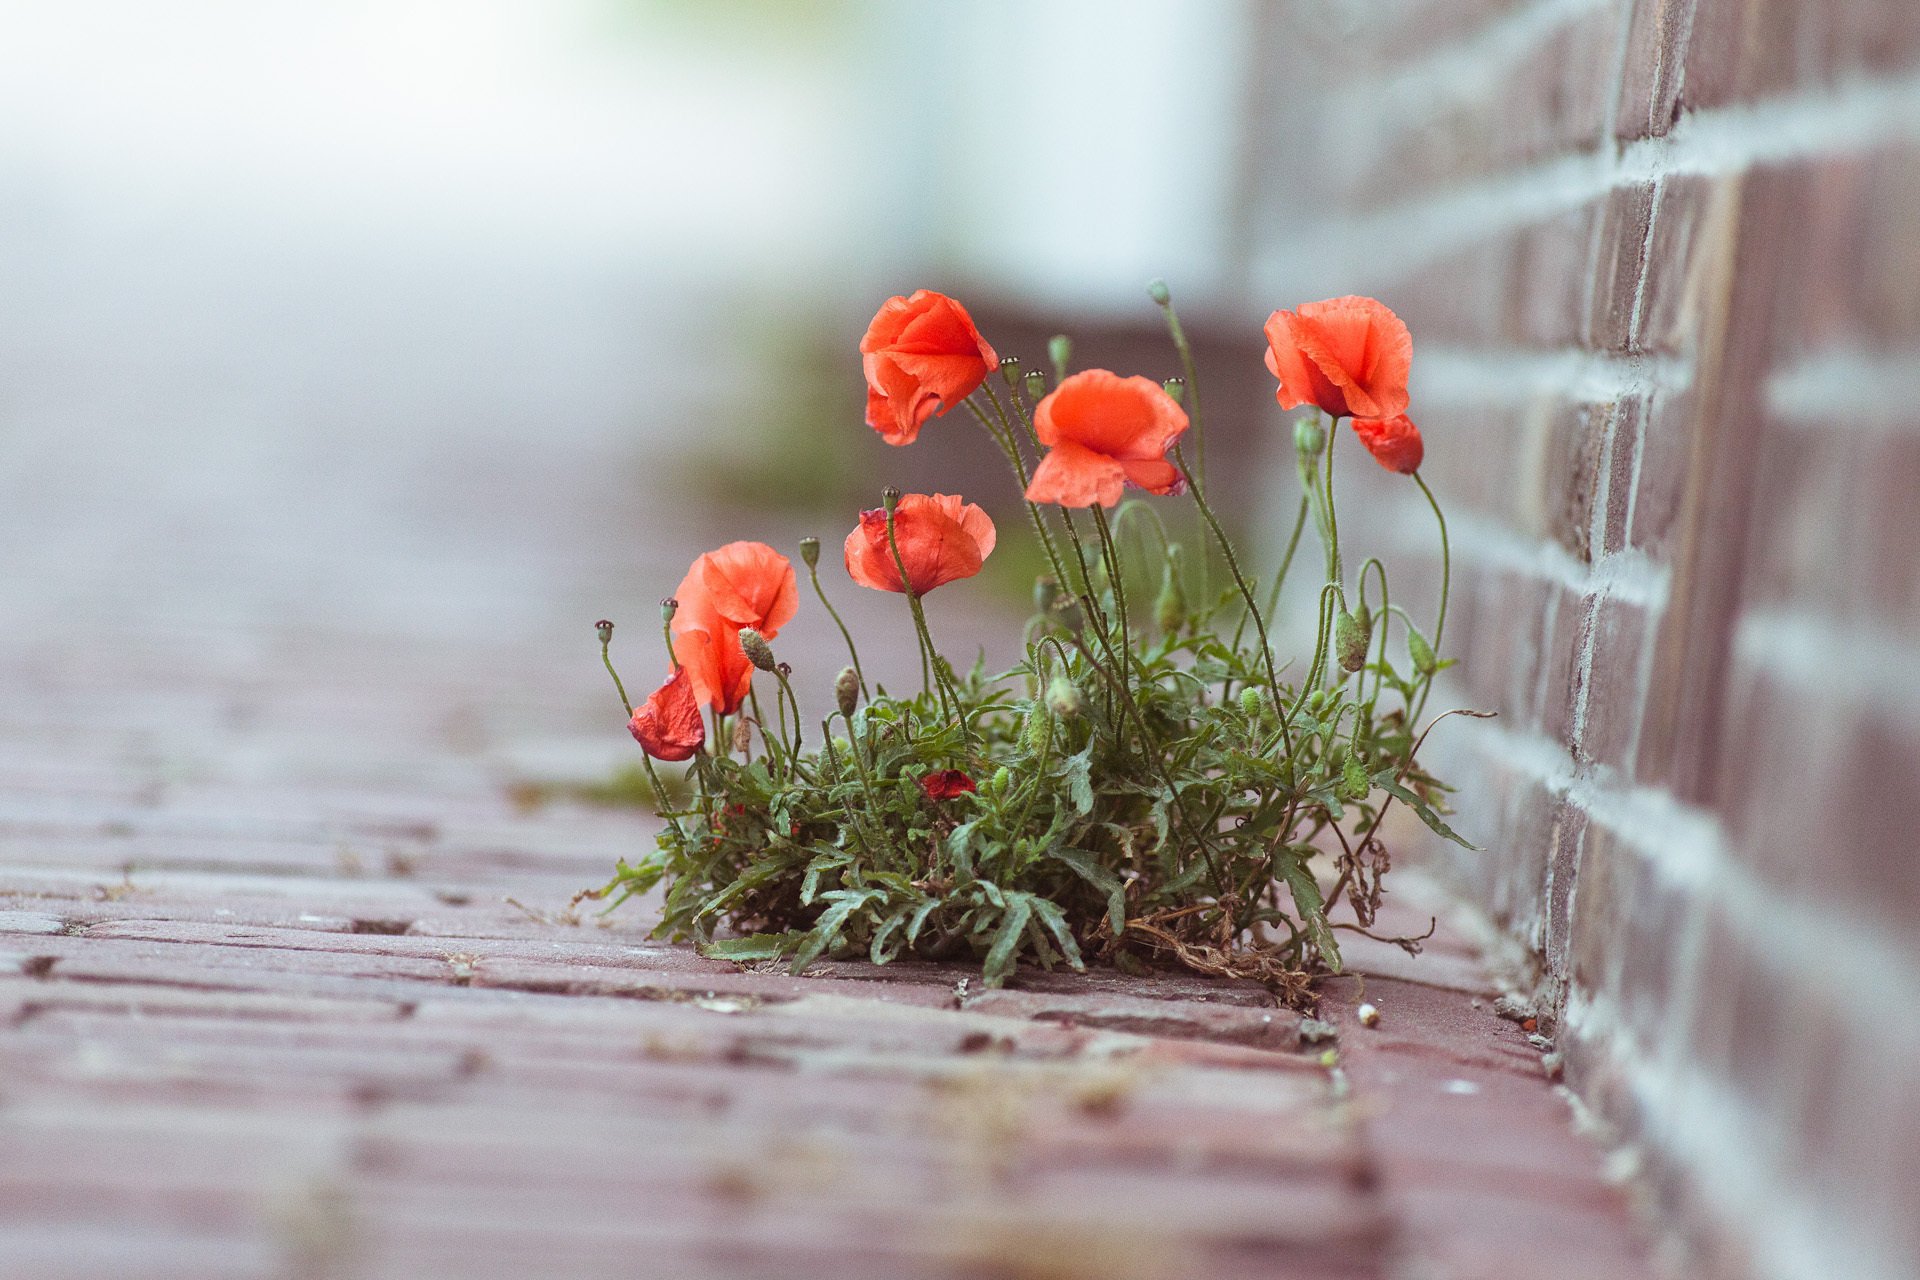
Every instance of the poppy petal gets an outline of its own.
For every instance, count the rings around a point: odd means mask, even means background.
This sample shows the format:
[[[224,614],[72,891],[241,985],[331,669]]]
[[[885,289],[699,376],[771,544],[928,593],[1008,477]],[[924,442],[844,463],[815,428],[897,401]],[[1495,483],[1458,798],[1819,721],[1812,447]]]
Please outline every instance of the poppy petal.
[[[674,762],[691,758],[705,741],[705,729],[689,668],[681,665],[632,715],[629,726],[631,733],[648,755],[663,761]]]
[[[1412,474],[1418,471],[1424,459],[1424,443],[1418,428],[1406,415],[1402,414],[1385,420],[1355,418],[1352,422],[1353,429],[1369,452],[1383,467],[1401,474]]]
[[[1126,477],[1122,464],[1113,458],[1071,441],[1062,440],[1038,463],[1026,493],[1027,502],[1057,504],[1065,507],[1114,506],[1120,501]]]

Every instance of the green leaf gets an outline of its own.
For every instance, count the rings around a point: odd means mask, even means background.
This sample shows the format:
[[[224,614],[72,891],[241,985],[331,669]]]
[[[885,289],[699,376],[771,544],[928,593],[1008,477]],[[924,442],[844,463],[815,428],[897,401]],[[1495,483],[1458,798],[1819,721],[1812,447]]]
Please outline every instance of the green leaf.
[[[797,932],[770,933],[710,941],[700,945],[695,949],[703,956],[739,963],[762,961],[776,959],[796,949],[805,935]]]
[[[1049,849],[1046,856],[1064,864],[1094,887],[1107,895],[1110,928],[1116,937],[1123,933],[1125,913],[1124,889],[1118,877],[1110,870],[1099,863],[1093,855],[1084,850],[1062,846]]]
[[[1077,971],[1084,971],[1085,965],[1076,941],[1061,908],[1049,898],[1034,896],[1031,902],[1040,919],[1059,946],[1069,965]],[[1120,932],[1117,924],[1114,932]]]
[[[1437,834],[1469,850],[1478,851],[1478,847],[1467,841],[1450,828],[1433,808],[1395,780],[1396,769],[1390,768],[1374,775],[1373,782],[1394,797],[1401,800],[1419,816],[1425,824]]]
[[[1302,924],[1334,972],[1341,972],[1342,964],[1334,933],[1327,921],[1324,901],[1317,883],[1302,857],[1290,850],[1282,852],[1281,874],[1289,888],[1301,917]]]
[[[999,987],[1016,968],[1018,942],[1032,912],[1032,895],[1008,893],[1006,897],[1008,904],[983,967],[983,974],[988,988]]]

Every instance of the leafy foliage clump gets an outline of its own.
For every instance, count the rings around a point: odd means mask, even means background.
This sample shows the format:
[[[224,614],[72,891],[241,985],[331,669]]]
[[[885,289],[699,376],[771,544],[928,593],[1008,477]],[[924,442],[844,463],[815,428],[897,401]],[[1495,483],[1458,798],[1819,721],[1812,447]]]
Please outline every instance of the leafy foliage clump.
[[[1206,503],[1200,479],[1176,452],[1199,516],[1190,527],[1207,551],[1189,558],[1152,507],[1131,500],[1115,514],[1029,511],[1061,579],[1042,580],[1019,664],[1002,673],[955,672],[921,632],[926,688],[907,697],[866,690],[854,664],[837,684],[839,713],[803,731],[782,664],[775,722],[741,710],[760,740],[715,716],[708,747],[689,764],[690,792],[665,809],[657,846],[591,895],[618,901],[665,886],[658,935],[696,941],[706,954],[741,961],[786,961],[796,973],[821,958],[971,958],[997,986],[1023,962],[1045,967],[1108,964],[1135,971],[1167,966],[1260,980],[1287,999],[1302,998],[1313,975],[1340,968],[1339,931],[1370,932],[1390,865],[1381,818],[1398,801],[1441,836],[1465,844],[1446,824],[1448,788],[1418,764],[1418,721],[1442,662],[1410,618],[1387,601],[1385,567],[1369,559],[1356,580],[1358,607],[1350,610],[1333,505],[1333,445],[1316,416],[1297,433],[1303,494],[1288,551],[1262,610]],[[1282,680],[1264,626],[1310,515],[1326,552],[1315,653],[1299,680]],[[1041,389],[1014,367],[1006,374],[1007,401],[969,402],[1024,483],[1032,419],[1020,392]],[[1377,607],[1366,596],[1370,571],[1379,585]],[[1396,620],[1404,648],[1389,654]]]

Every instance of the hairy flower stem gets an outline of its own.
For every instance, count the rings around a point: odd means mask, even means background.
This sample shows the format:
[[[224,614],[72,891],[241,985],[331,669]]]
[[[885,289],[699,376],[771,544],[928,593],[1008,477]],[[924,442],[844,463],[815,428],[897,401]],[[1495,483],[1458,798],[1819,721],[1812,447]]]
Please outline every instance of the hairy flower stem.
[[[1117,546],[1103,508],[1097,505],[1092,508],[1100,540],[1102,552],[1114,599],[1114,609],[1119,624],[1122,656],[1127,660],[1123,665],[1123,679],[1128,673],[1132,657],[1127,604]]]
[[[1176,444],[1173,457],[1187,483],[1191,495],[1220,548],[1247,610],[1254,623],[1269,686],[1277,709],[1282,703],[1281,688],[1264,619],[1250,587],[1241,571],[1230,541],[1206,500],[1203,488],[1185,461],[1183,450]],[[1280,726],[1287,752],[1292,755],[1293,742],[1287,719],[1283,715]]]
[[[642,766],[653,792],[657,816],[665,818],[678,838],[685,839],[677,821],[668,814],[667,793],[656,771],[651,756],[642,748]],[[601,639],[603,663],[612,679],[629,719],[633,716],[633,708],[621,680],[610,659],[610,636]]]
[[[1070,510],[1061,507],[1059,513],[1079,569],[1083,593],[1090,597],[1094,596],[1089,566],[1075,521]],[[1020,480],[1023,496],[1028,482],[1024,465],[1012,443],[1013,429],[997,396],[989,385],[985,385],[989,400],[1006,429],[1008,441],[1004,446],[1015,460],[1015,468]],[[1010,396],[1030,439],[1039,447],[1037,430],[1017,395],[1010,392]],[[1056,556],[1055,565],[1056,577],[1063,582],[1072,581],[1062,569]],[[1040,518],[1036,512],[1035,521],[1040,524]]]
[[[1438,612],[1432,646],[1436,656],[1440,651],[1449,597],[1450,583],[1450,547],[1445,517],[1437,500],[1424,480],[1416,471],[1413,478],[1433,510],[1439,527],[1442,562],[1442,580]],[[1425,706],[1434,681],[1429,674],[1417,705],[1412,712],[1411,720],[1417,721]]]
[[[1346,607],[1342,564],[1339,541],[1333,479],[1334,461],[1338,432],[1329,433],[1328,446],[1325,452],[1325,466],[1323,476],[1323,498],[1327,532],[1327,566],[1328,578],[1337,587],[1341,608]]]
[[[611,662],[609,653],[610,637],[601,639],[603,663],[612,679],[629,719],[633,716],[633,707],[622,682]]]
[[[848,628],[828,599],[818,577],[817,565],[809,565],[808,569],[813,587],[819,600],[840,631],[847,645],[863,699],[869,696],[856,646]]]
[[[1172,342],[1181,361],[1184,383],[1184,404],[1194,435],[1198,461],[1197,473],[1203,484],[1206,477],[1204,424],[1201,411],[1200,390],[1196,364],[1190,344],[1168,294],[1162,289],[1154,296],[1164,315]],[[1211,600],[1211,553],[1203,543],[1201,559],[1201,600]]]

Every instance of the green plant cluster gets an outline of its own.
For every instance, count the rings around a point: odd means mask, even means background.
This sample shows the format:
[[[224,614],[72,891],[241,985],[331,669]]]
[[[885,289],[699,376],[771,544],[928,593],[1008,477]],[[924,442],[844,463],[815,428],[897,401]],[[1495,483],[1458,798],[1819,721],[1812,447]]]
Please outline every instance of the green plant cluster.
[[[1285,556],[1260,605],[1183,456],[1201,552],[1187,554],[1154,508],[1138,500],[1052,525],[1033,520],[1062,574],[1038,584],[1021,662],[1006,672],[956,671],[927,644],[925,689],[905,696],[867,689],[854,667],[840,674],[834,715],[804,729],[795,718],[757,719],[760,750],[741,750],[722,723],[689,767],[690,791],[665,811],[657,846],[591,895],[614,903],[665,886],[658,936],[696,941],[706,954],[742,962],[783,961],[798,973],[819,959],[971,958],[997,986],[1021,965],[1167,967],[1260,980],[1285,998],[1302,998],[1313,975],[1340,969],[1340,932],[1371,933],[1390,863],[1381,820],[1396,802],[1450,841],[1448,788],[1419,764],[1420,718],[1443,662],[1423,633],[1388,598],[1385,566],[1369,558],[1349,594],[1342,569],[1333,484],[1334,438],[1316,417],[1301,422],[1296,439],[1303,493]],[[1319,535],[1325,568],[1315,650],[1303,672],[1275,667],[1265,624],[1310,522]],[[1008,361],[1005,397],[973,405],[1025,484],[1019,431],[1033,432],[1027,403],[1045,384]]]

